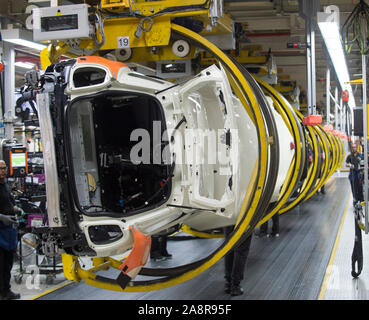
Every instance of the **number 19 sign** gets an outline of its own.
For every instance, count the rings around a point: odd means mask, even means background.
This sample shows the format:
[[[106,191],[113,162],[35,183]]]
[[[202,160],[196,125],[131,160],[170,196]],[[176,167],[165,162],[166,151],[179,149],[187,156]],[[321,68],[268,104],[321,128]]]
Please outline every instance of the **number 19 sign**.
[[[118,37],[118,41],[117,48],[130,48],[130,41],[129,36],[125,36],[123,37]]]

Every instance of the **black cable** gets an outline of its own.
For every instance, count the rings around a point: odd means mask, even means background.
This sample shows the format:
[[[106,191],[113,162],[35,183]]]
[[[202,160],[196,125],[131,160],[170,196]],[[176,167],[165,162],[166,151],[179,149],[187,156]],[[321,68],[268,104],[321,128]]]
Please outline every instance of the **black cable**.
[[[351,258],[352,264],[352,268],[351,275],[355,278],[357,278],[361,273],[363,266],[363,259],[362,238],[362,232],[360,227],[359,226],[359,218],[361,207],[360,203],[359,203],[355,205],[355,238],[354,246]],[[356,268],[357,265],[357,270]]]
[[[173,133],[172,134],[171,138],[174,138],[174,135],[175,133],[184,122],[188,122],[187,121],[185,117],[184,115],[183,117],[179,122],[174,129]]]
[[[368,34],[363,35],[363,31],[368,32],[369,28],[369,6],[362,0],[360,2],[354,9],[346,20],[341,29],[342,37],[344,40],[345,50],[349,54],[355,42],[360,50],[361,54],[367,54],[369,50],[364,50],[367,48]],[[354,35],[350,38],[351,33]]]
[[[177,83],[173,85],[159,91],[157,91],[156,90],[155,95],[161,94],[160,93],[164,92],[173,88],[181,85],[188,82],[189,81],[187,78],[185,81]],[[199,75],[194,76],[191,80],[196,78],[201,77],[201,74],[197,74]]]
[[[186,209],[192,210],[207,211],[214,212],[215,214],[216,210],[215,209],[211,209],[201,208],[186,206],[178,205],[169,204],[166,206],[171,207]]]

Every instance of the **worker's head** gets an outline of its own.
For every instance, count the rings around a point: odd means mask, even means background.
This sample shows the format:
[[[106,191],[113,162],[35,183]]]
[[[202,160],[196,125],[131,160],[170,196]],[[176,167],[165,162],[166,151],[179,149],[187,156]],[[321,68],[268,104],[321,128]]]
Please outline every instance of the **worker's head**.
[[[0,182],[3,182],[7,175],[7,166],[4,160],[0,160]]]
[[[360,148],[360,141],[355,141],[353,147],[353,148],[357,153]]]

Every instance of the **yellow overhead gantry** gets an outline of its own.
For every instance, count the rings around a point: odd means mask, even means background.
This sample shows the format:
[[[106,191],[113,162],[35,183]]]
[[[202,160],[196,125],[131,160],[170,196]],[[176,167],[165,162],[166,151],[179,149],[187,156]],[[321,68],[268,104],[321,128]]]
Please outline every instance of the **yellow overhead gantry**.
[[[76,46],[83,52],[79,55],[94,54],[118,50],[131,51],[128,55],[124,54],[124,61],[131,62],[153,61],[194,58],[194,50],[190,50],[184,57],[171,46],[171,22],[176,19],[190,18],[194,28],[201,28],[200,34],[204,36],[226,34],[233,35],[233,23],[229,15],[217,16],[218,1],[200,0],[174,0],[166,1],[120,0],[102,0],[99,6],[90,8],[89,18],[95,22],[96,37],[92,38],[80,39]],[[51,44],[41,52],[41,64],[43,69],[55,62],[63,55],[70,57],[76,57],[75,42],[60,41]],[[173,53],[173,49],[178,54]]]

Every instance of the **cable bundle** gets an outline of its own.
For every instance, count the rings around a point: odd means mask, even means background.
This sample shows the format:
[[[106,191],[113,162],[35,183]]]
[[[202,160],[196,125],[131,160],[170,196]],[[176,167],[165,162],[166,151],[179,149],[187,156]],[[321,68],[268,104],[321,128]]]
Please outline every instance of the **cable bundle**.
[[[354,9],[345,22],[342,28],[342,38],[344,39],[345,49],[349,54],[355,42],[360,49],[361,54],[368,54],[369,50],[367,49],[368,45],[369,16],[369,6],[363,1],[365,0],[360,0],[360,2]],[[351,30],[352,34],[352,39],[349,34]]]

